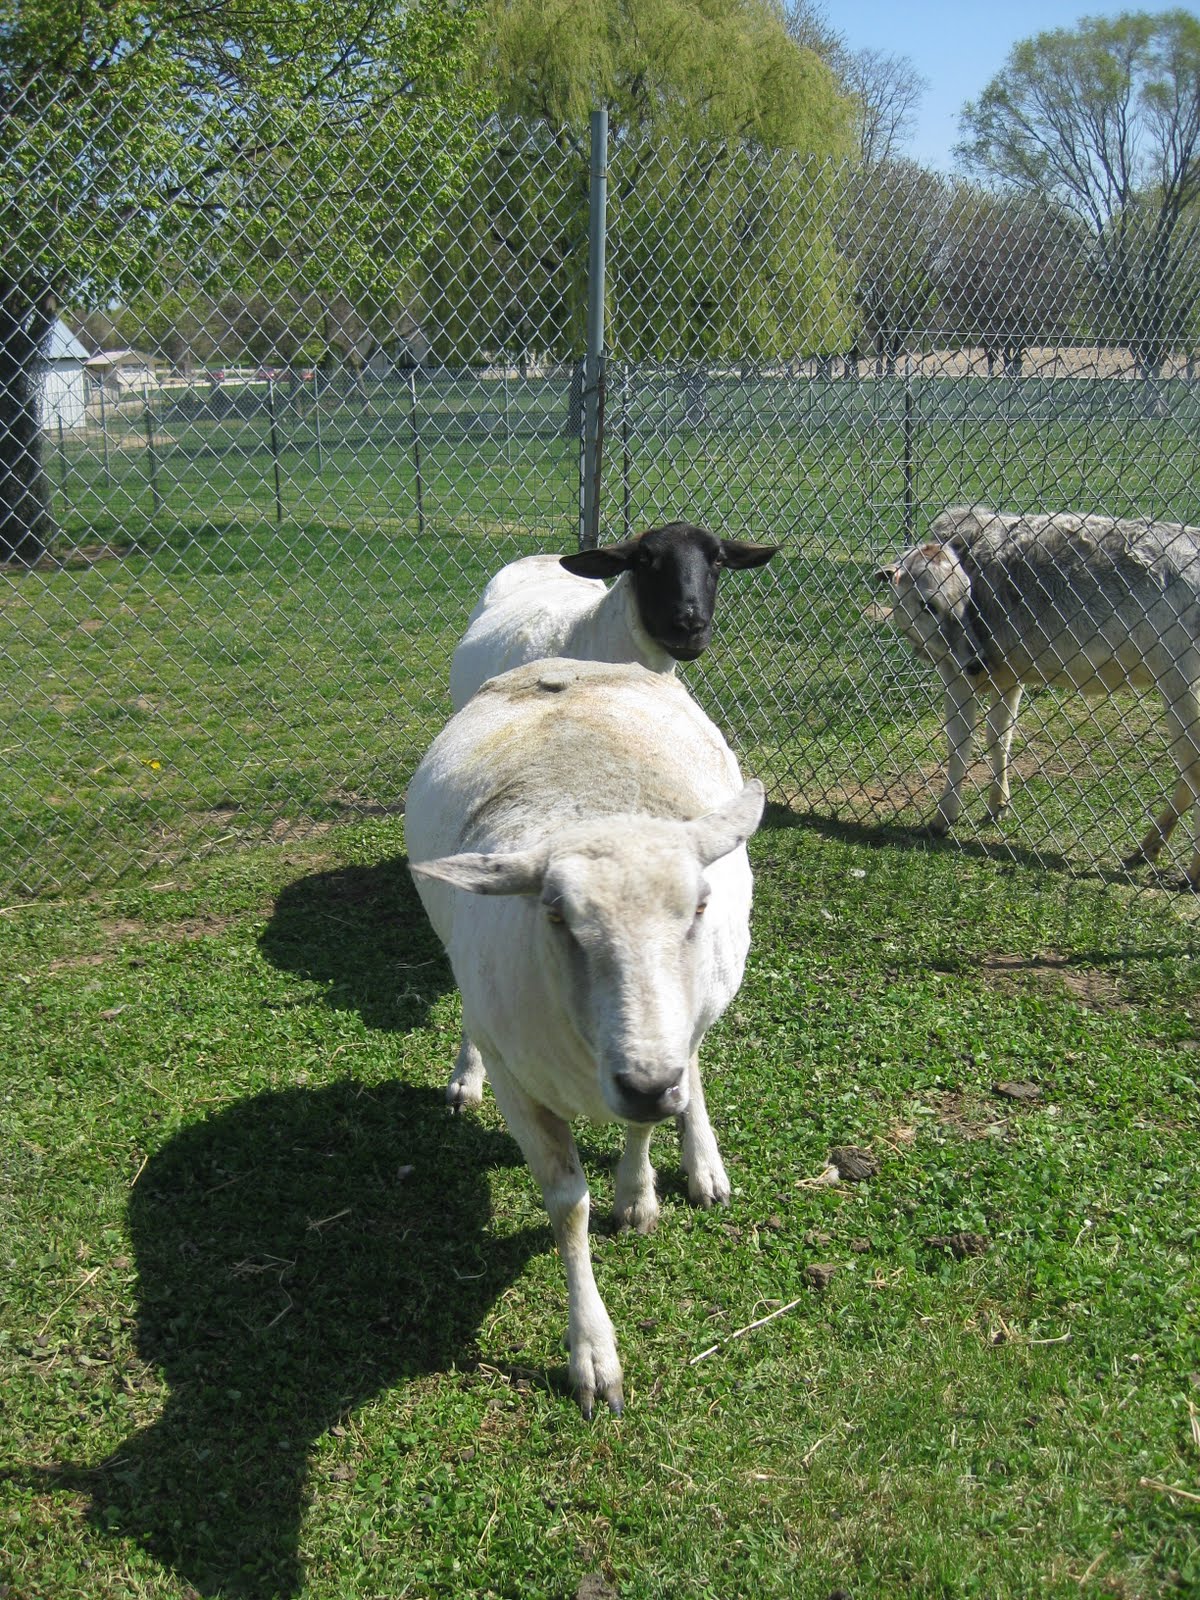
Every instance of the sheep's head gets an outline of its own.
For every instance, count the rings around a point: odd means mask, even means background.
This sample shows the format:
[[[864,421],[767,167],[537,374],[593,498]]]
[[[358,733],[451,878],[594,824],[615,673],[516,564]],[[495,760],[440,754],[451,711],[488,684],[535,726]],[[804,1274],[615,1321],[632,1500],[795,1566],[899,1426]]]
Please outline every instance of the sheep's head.
[[[921,657],[938,667],[950,665],[975,678],[987,671],[986,652],[974,612],[970,577],[950,544],[931,542],[907,550],[896,563],[880,569],[875,576],[890,585],[892,596],[891,622]]]
[[[753,779],[723,805],[691,821],[629,815],[595,818],[560,827],[543,841],[510,853],[468,853],[411,865],[414,876],[434,878],[473,894],[527,897],[533,914],[521,929],[534,961],[569,1001],[573,1023],[595,1058],[599,1095],[613,1116],[628,1122],[651,1123],[686,1111],[689,1092],[688,1065],[706,1021],[713,938],[731,911],[729,880],[705,871],[739,848],[758,826],[764,805],[764,787]]]
[[[627,571],[631,577],[639,618],[648,636],[677,661],[690,661],[700,656],[710,643],[718,580],[722,568],[737,569],[762,566],[778,548],[719,538],[704,528],[678,521],[643,533],[634,540],[560,557],[562,566],[575,575],[590,578],[611,578]]]

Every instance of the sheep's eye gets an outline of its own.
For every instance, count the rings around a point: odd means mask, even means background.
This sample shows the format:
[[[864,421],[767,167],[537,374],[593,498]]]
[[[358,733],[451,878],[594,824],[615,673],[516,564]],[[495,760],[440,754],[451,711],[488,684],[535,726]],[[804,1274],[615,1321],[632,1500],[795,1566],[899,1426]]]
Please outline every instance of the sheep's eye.
[[[556,905],[551,905],[547,907],[547,920],[552,924],[557,926],[565,924],[565,918],[561,910]]]
[[[697,918],[703,916],[707,909],[708,905],[708,900],[703,900],[698,903],[695,909],[695,914]]]

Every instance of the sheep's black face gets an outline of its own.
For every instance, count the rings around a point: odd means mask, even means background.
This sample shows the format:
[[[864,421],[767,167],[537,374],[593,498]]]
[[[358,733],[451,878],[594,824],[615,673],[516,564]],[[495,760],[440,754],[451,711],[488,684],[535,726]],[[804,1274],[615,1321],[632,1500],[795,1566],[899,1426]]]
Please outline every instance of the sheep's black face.
[[[633,541],[560,558],[563,566],[579,576],[610,577],[626,570],[630,573],[639,617],[648,635],[675,660],[690,661],[700,656],[710,643],[718,580],[722,569],[761,566],[775,553],[775,548],[719,539],[709,531],[689,523],[675,523],[647,531]]]
[[[676,660],[690,661],[699,657],[711,642],[713,615],[722,560],[721,541],[705,530],[686,524],[674,524],[645,533],[637,542],[638,549],[631,571],[639,617],[648,634]]]

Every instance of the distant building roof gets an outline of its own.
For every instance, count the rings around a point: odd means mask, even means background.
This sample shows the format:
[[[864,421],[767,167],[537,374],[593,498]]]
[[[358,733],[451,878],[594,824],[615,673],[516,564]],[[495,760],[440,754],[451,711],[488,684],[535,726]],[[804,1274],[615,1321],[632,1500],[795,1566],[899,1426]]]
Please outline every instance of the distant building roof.
[[[75,361],[86,361],[89,353],[61,319],[56,319],[51,331],[44,358],[50,362],[70,360]]]
[[[94,368],[113,367],[132,365],[152,367],[158,359],[129,348],[99,352],[87,358],[87,365]]]

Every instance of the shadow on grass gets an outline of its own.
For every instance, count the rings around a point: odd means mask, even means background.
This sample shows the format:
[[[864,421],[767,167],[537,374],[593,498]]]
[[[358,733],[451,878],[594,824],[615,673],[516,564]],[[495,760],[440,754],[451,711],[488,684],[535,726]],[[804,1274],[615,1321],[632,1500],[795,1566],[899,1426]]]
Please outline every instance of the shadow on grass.
[[[540,1228],[505,1239],[489,1238],[488,1167],[521,1161],[515,1144],[469,1119],[449,1119],[439,1093],[392,1082],[370,1090],[347,1081],[319,1090],[290,1090],[245,1101],[176,1135],[145,1168],[130,1199],[130,1227],[139,1279],[137,1350],[170,1385],[162,1414],[94,1468],[63,1467],[42,1475],[40,1487],[82,1489],[91,1495],[91,1518],[104,1531],[134,1539],[203,1595],[259,1600],[298,1594],[305,1579],[298,1551],[309,1449],[315,1440],[373,1396],[405,1380],[473,1363],[480,1321],[532,1252],[547,1246]]]
[[[1071,881],[1132,889],[1179,887],[1170,875],[1137,866],[1132,868],[1123,864],[1108,868],[1095,862],[1085,865],[1058,851],[1033,849],[1007,841],[993,842],[960,836],[944,837],[933,834],[925,824],[837,818],[813,811],[798,811],[774,801],[767,808],[762,826],[765,831],[800,827],[835,839],[917,853],[950,855],[1057,874]],[[1150,874],[1144,883],[1138,873]]]
[[[356,1010],[369,1027],[398,1031],[422,1025],[435,999],[454,988],[453,978],[441,945],[428,922],[410,876],[406,856],[373,865],[340,867],[299,878],[281,892],[259,942],[264,955],[276,967],[325,984],[328,1005]]]

